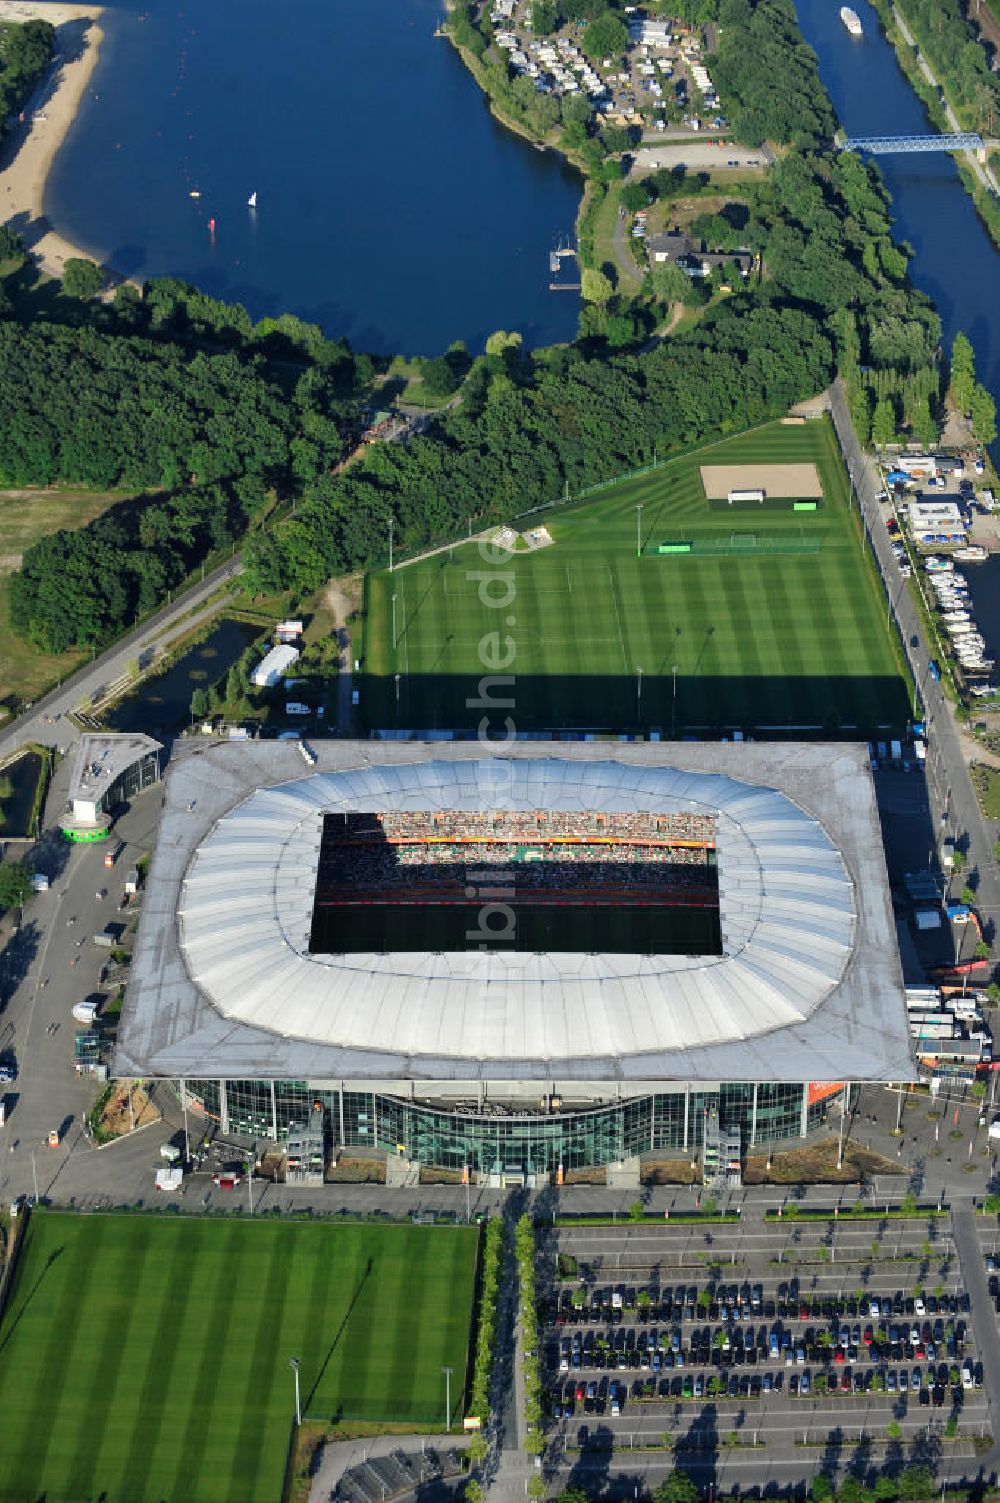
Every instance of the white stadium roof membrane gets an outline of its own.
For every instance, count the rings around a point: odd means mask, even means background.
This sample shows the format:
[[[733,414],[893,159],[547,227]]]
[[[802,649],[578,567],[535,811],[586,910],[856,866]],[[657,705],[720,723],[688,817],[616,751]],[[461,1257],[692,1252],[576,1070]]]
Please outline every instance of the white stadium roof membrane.
[[[296,748],[275,742],[218,747],[180,756],[170,771],[161,836],[153,864],[116,1060],[115,1073],[405,1080],[643,1080],[907,1078],[912,1075],[903,991],[871,780],[864,747],[786,744],[623,745],[514,743],[495,757],[474,743],[392,744],[317,742],[318,768],[303,776]],[[615,812],[638,810],[706,812],[716,816],[722,953],[714,956],[486,952],[320,955],[308,953],[324,814],[345,811],[491,810],[495,808]]]

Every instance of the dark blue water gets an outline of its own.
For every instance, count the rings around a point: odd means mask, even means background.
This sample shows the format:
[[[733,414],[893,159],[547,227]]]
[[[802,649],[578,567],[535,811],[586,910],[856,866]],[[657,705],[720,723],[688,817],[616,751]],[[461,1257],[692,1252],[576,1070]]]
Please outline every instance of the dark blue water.
[[[910,270],[913,281],[933,298],[942,319],[944,339],[949,346],[956,332],[965,331],[974,345],[979,379],[990,388],[1000,408],[1000,254],[977,216],[950,155],[888,155],[878,159],[893,202],[895,239],[910,243],[914,252]],[[839,21],[839,4],[831,0],[796,0],[801,29],[818,54],[821,75],[841,123],[850,135],[926,133],[931,130],[923,106],[902,73],[871,6],[864,0],[850,0],[863,22],[865,37],[854,40]],[[993,557],[988,563],[966,567],[975,616],[993,657],[1000,657],[1000,559]],[[1000,445],[993,446],[994,461],[1000,460]]]
[[[954,161],[945,153],[912,155],[888,155],[877,158],[892,198],[895,239],[910,243],[914,252],[910,268],[913,281],[933,298],[941,317],[945,341],[949,344],[958,330],[967,333],[975,346],[978,376],[1000,402],[1000,257],[960,181]],[[821,75],[840,121],[850,136],[927,133],[931,130],[923,107],[899,68],[893,50],[882,33],[876,13],[865,0],[850,0],[863,22],[864,38],[853,39],[842,25],[836,0],[795,0],[802,31],[818,55]]]
[[[162,674],[141,682],[135,692],[114,705],[104,717],[109,728],[119,732],[144,731],[151,734],[168,733],[189,724],[191,697],[196,688],[206,689],[223,684],[228,671],[250,644],[262,635],[261,628],[229,618],[222,618],[203,641],[188,650]]]
[[[576,294],[548,292],[548,253],[557,239],[572,232],[582,183],[555,155],[538,151],[494,122],[475,83],[447,41],[432,35],[442,13],[441,0],[299,0],[289,9],[267,0],[130,0],[108,6],[101,24],[106,38],[90,90],[48,182],[46,214],[65,235],[129,276],[175,274],[214,295],[243,302],[254,318],[291,311],[372,352],[438,353],[457,338],[477,350],[494,328],[518,329],[532,346],[573,337],[579,308]],[[256,213],[246,206],[251,190],[259,193]]]

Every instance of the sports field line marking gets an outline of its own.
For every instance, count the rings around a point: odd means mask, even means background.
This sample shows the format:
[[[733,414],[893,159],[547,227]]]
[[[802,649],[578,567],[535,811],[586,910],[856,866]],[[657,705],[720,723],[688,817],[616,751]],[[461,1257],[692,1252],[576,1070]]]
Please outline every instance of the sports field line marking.
[[[621,649],[624,669],[627,674],[629,670],[627,657],[624,645],[624,640],[621,611],[619,606],[617,590],[612,569],[608,565],[608,572],[616,614],[619,641]]]

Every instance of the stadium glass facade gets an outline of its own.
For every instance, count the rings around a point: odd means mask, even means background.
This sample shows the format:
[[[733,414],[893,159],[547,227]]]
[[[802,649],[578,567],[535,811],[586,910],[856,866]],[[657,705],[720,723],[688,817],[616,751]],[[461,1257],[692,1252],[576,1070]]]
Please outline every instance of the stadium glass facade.
[[[228,1132],[283,1142],[291,1128],[302,1129],[314,1100],[323,1103],[333,1144],[401,1155],[413,1161],[440,1168],[494,1173],[515,1172],[543,1174],[596,1167],[642,1153],[700,1151],[706,1111],[717,1108],[722,1125],[740,1128],[745,1148],[797,1139],[821,1124],[829,1103],[827,1097],[812,1101],[808,1084],[725,1083],[717,1089],[678,1089],[587,1108],[529,1112],[498,1104],[464,1109],[391,1096],[345,1084],[341,1089],[298,1082],[258,1080],[188,1080],[183,1083],[189,1097]]]

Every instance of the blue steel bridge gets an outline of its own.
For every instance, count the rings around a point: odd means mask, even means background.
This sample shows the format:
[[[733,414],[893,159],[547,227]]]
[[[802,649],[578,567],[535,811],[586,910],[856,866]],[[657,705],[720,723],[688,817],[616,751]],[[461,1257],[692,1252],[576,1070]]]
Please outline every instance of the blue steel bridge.
[[[837,149],[878,155],[943,151],[948,152],[979,151],[996,143],[986,141],[977,133],[939,133],[933,134],[894,136],[875,136],[850,138],[837,142]]]

